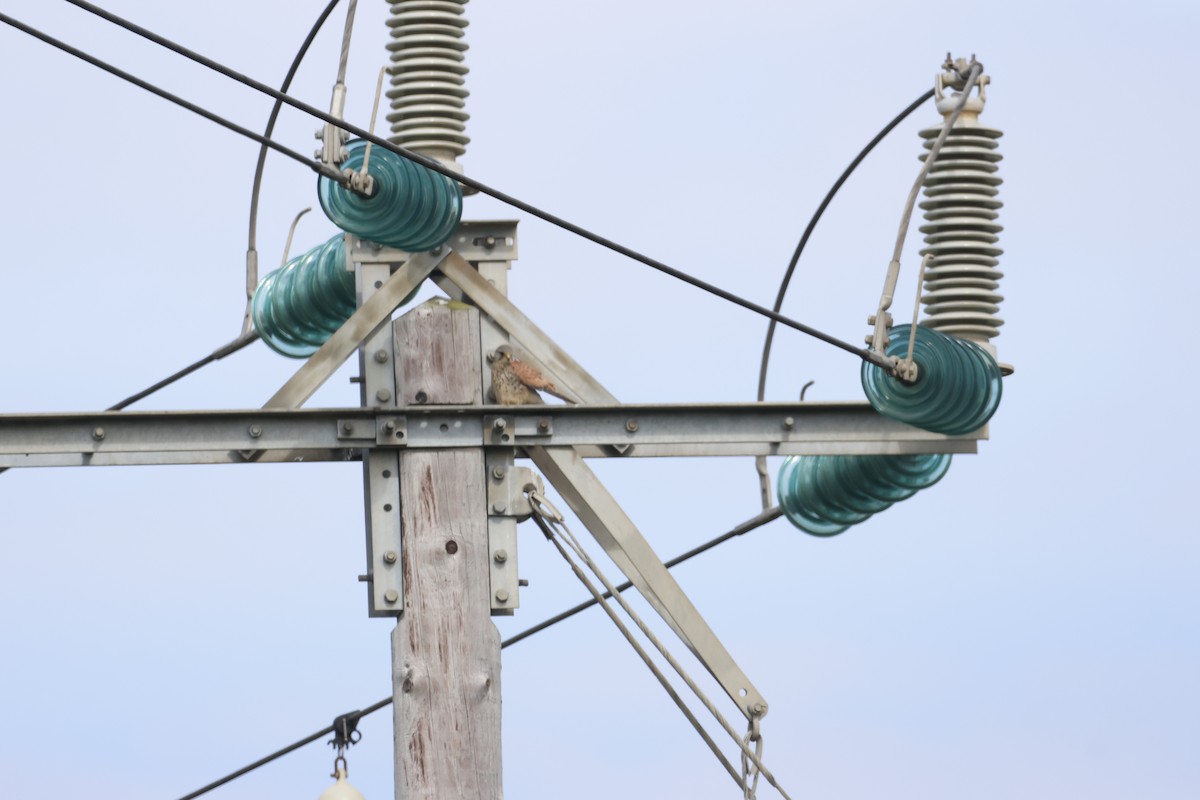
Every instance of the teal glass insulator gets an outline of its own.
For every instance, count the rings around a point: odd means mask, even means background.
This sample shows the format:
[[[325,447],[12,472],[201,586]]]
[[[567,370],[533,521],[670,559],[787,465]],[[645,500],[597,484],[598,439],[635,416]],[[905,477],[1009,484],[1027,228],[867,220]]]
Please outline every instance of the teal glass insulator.
[[[870,403],[880,414],[923,429],[950,435],[962,435],[978,429],[988,421],[998,408],[1002,393],[1002,380],[998,364],[987,351],[973,342],[946,335],[918,325],[912,356],[918,367],[918,379],[912,384],[889,375],[882,367],[864,361],[861,374],[862,385]],[[889,332],[890,342],[884,354],[903,358],[907,355],[910,325],[895,325]]]
[[[380,147],[372,147],[368,170],[375,182],[375,191],[370,197],[366,197],[324,176],[318,178],[319,201],[328,218],[342,230],[371,241],[410,252],[431,250],[445,243],[458,227],[462,212],[462,191],[456,181]],[[367,143],[361,139],[347,142],[348,158],[341,165],[342,169],[359,170],[362,165]]]
[[[255,327],[266,344],[280,354],[295,358],[305,358],[311,355],[341,327],[356,309],[355,275],[345,267],[346,248],[344,235],[339,233],[324,243],[290,260],[282,267],[270,273],[261,280],[252,298],[251,309]],[[418,292],[415,288],[401,303],[408,303]]]
[[[781,509],[792,524],[809,534],[824,537],[835,535],[925,488],[939,481],[949,469],[951,456],[946,453],[891,456],[794,456],[786,459],[778,474],[777,487]]]

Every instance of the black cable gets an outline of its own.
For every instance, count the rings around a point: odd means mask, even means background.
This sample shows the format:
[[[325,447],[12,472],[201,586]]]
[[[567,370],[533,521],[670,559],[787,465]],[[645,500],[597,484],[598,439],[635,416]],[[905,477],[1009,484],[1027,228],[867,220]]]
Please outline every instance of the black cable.
[[[223,358],[242,349],[260,338],[258,333],[253,331],[236,339],[196,362],[178,371],[170,376],[106,409],[108,411],[119,411],[173,383],[212,362]]]
[[[239,134],[259,142],[331,179],[347,185],[349,178],[321,163],[313,161],[286,147],[171,93],[67,44],[0,12],[0,21],[39,40],[139,87]]]
[[[934,90],[931,89],[919,97],[883,128],[860,152],[850,163],[828,191],[807,225],[796,247],[781,283],[773,308],[777,313],[781,310],[787,290],[799,260],[815,227],[835,195],[857,167],[882,139],[914,111],[934,96]],[[759,378],[757,400],[763,402],[765,395],[765,387],[769,358],[777,321],[771,320],[768,326],[763,348],[763,352]]]
[[[666,567],[671,568],[715,547],[731,538],[744,534],[778,518],[782,515],[782,511],[777,505],[739,524],[729,531],[665,562]],[[226,783],[320,738],[335,731],[335,725],[330,725],[310,735],[181,798],[179,800],[192,800]],[[504,640],[501,644],[501,650],[599,603],[597,599],[593,598]],[[358,720],[393,703],[393,696],[389,696],[362,710],[344,716],[353,716]],[[628,581],[614,588],[621,593],[633,586]],[[612,597],[612,592],[605,592],[602,597],[607,600]]]
[[[296,73],[316,36],[340,0],[330,0],[315,22],[296,54],[280,87],[280,92],[286,93],[290,87]],[[256,243],[258,201],[265,165],[268,147],[264,142],[259,153],[252,187],[248,239],[248,251],[256,251]],[[276,122],[283,105],[282,100],[276,99],[269,116],[263,135],[268,139],[272,136]]]
[[[389,141],[296,99],[105,10],[85,0],[64,0],[67,2],[257,91],[268,95],[325,122],[335,125],[361,139],[446,176],[504,203],[655,269],[709,293],[851,353],[866,361],[890,368],[888,359],[867,349],[857,347],[674,268],[471,178],[457,173],[437,161],[393,144]]]

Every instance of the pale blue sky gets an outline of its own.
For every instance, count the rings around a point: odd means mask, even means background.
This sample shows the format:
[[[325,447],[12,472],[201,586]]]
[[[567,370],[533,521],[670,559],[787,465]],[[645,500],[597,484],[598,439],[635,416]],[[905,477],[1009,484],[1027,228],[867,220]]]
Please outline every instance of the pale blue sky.
[[[794,798],[1192,798],[1200,795],[1199,528],[1186,504],[1195,491],[1191,321],[1196,307],[1196,9],[1188,3],[887,3],[475,2],[468,5],[470,146],[462,164],[475,177],[767,305],[803,226],[835,176],[878,128],[929,86],[945,52],[979,55],[992,79],[984,122],[1002,130],[1003,359],[1017,366],[979,455],[960,457],[940,485],[827,542],[777,522],[678,569],[678,579],[769,702],[765,759]],[[357,465],[24,470],[0,476],[1,769],[8,794],[172,799],[389,693],[389,622],[365,617],[360,470]],[[0,413],[101,409],[212,350],[239,332],[248,194],[257,146],[6,28],[0,39],[7,112],[0,136],[6,163]],[[594,611],[504,652],[504,782],[509,798],[736,797],[736,788],[602,615]],[[510,280],[512,298],[624,401],[752,400],[765,321],[484,198],[467,200],[467,219],[521,218],[520,256]],[[921,146],[916,132],[940,119],[927,107],[895,131],[848,183],[813,238],[784,312],[850,341],[864,335]],[[665,558],[757,513],[757,487],[750,459],[602,463],[594,467]],[[109,0],[106,7],[265,81],[278,82],[323,2]],[[270,102],[56,1],[5,0],[3,10],[257,129]],[[259,407],[298,365],[258,344],[156,395],[143,409]],[[769,397],[789,400],[811,379],[810,400],[859,400],[855,359],[790,331],[779,333]],[[580,600],[585,593],[532,529],[522,538],[523,609],[499,625],[506,636]],[[264,268],[278,260],[292,215],[315,202],[313,174],[275,155],[269,160],[258,237]],[[313,745],[212,794],[211,798],[314,797],[327,785],[332,751]],[[364,125],[384,53],[386,3],[360,3],[349,80],[349,117]],[[363,722],[364,742],[349,753],[352,780],[373,800],[392,796],[390,716],[383,711]],[[324,107],[334,78],[343,11],[337,11],[300,73],[293,94]],[[317,123],[285,110],[276,138],[307,154]],[[346,369],[308,405],[356,405]],[[317,210],[299,226],[296,253],[334,233]],[[901,287],[911,297],[920,236],[912,232]]]

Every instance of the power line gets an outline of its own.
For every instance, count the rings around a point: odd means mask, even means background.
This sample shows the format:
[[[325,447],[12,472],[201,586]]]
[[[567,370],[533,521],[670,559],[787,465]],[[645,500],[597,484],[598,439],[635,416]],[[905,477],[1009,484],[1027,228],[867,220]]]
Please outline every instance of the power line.
[[[331,179],[343,184],[348,184],[348,178],[337,171],[322,164],[309,160],[297,152],[180,97],[55,38],[0,12],[0,21],[39,40],[141,88],[241,135],[259,142]]]
[[[467,176],[459,174],[435,160],[398,146],[385,139],[278,91],[262,83],[84,0],[64,0],[73,5],[255,90],[268,95],[327,123],[333,124],[362,139],[459,182],[507,204],[716,296],[851,353],[862,359],[886,368],[892,367],[890,361],[883,355],[853,345],[672,267]]]
[[[671,568],[713,548],[736,536],[747,533],[780,517],[783,511],[777,505],[739,524],[729,531],[665,562],[666,567]],[[335,723],[311,734],[275,752],[237,770],[179,799],[192,800],[249,772],[335,731]],[[542,622],[501,642],[502,649],[519,642],[599,603],[599,599],[593,598]],[[393,703],[393,696],[388,696],[360,711],[352,712],[348,715],[360,719]],[[623,592],[632,587],[632,583],[627,581],[615,588],[617,592]],[[613,596],[611,592],[605,592],[600,598],[606,600]]]

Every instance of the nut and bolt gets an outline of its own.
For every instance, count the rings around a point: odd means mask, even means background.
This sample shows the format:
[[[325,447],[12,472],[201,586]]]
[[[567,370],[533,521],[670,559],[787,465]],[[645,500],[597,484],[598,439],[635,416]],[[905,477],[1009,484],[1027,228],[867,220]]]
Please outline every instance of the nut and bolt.
[[[551,422],[549,418],[542,417],[537,420],[537,430],[542,433],[549,431]]]
[[[788,430],[792,430],[795,425],[795,419],[790,416],[784,418],[783,423],[784,429]]]
[[[448,554],[453,555],[457,553],[459,548],[458,543],[454,540],[448,540],[445,545],[445,549]]]
[[[387,362],[388,358],[388,352],[384,349],[377,349],[373,355],[374,360],[378,363],[382,364]]]
[[[626,421],[625,426],[626,430],[631,433],[637,432],[639,429],[639,424],[637,420],[632,418]]]
[[[763,702],[758,702],[753,705],[750,710],[756,716],[762,716],[766,711],[766,706]]]
[[[390,604],[394,604],[398,602],[399,598],[398,592],[394,589],[390,589],[385,592],[384,597],[385,601]]]
[[[503,432],[507,427],[507,421],[503,418],[498,418],[493,421],[493,430],[499,432]]]
[[[390,550],[383,553],[383,561],[388,564],[395,564],[398,559],[398,554],[394,551]]]
[[[494,247],[496,243],[496,237],[490,235],[485,237],[483,243],[485,247],[490,249]]]
[[[523,587],[529,587],[529,579],[518,579],[518,586]]]
[[[97,441],[100,441],[104,439],[106,435],[106,430],[102,427],[95,427],[92,432],[92,438]]]
[[[381,389],[376,392],[376,399],[381,402],[387,402],[391,400],[392,396],[392,392],[387,389]]]
[[[495,562],[499,564],[503,564],[507,561],[508,557],[507,551],[504,549],[499,549],[494,552],[493,558]]]
[[[505,477],[506,472],[505,468],[501,466],[495,466],[492,471],[492,477],[496,480],[501,480]]]
[[[352,434],[354,430],[354,426],[352,422],[347,421],[342,423],[342,430],[344,434]]]
[[[248,431],[250,437],[255,439],[260,438],[263,432],[262,426],[255,424],[249,426]]]
[[[495,598],[498,602],[503,603],[508,602],[509,598],[509,592],[505,589],[500,589],[495,592]]]
[[[507,509],[506,503],[498,501],[498,502],[493,503],[492,508],[495,513],[500,514],[504,514]]]
[[[393,433],[396,429],[396,425],[394,421],[390,420],[384,422],[383,427],[386,433]]]

